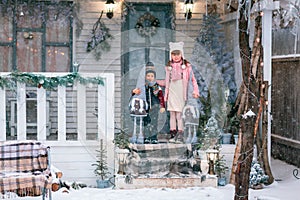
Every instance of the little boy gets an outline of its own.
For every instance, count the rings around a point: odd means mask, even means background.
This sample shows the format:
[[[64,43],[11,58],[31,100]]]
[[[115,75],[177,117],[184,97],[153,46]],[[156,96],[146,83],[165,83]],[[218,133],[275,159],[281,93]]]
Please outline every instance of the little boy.
[[[144,144],[157,144],[158,142],[157,137],[158,131],[157,126],[158,128],[158,116],[159,112],[161,113],[165,112],[165,106],[163,93],[161,88],[156,81],[156,74],[154,65],[152,62],[148,62],[146,65],[145,80],[145,86],[146,100],[148,104],[148,108],[146,111],[148,115],[147,116],[143,118],[144,124],[144,131],[145,137]],[[140,88],[135,88],[132,92],[134,96],[134,94],[138,94],[142,93]]]

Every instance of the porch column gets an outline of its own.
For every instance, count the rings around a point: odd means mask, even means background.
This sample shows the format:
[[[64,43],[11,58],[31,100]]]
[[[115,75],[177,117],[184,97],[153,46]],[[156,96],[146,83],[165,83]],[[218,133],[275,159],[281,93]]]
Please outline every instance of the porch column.
[[[85,85],[81,84],[78,82],[76,83],[77,93],[77,112],[78,110],[77,119],[78,140],[86,140],[86,131],[87,127],[86,122],[86,105],[86,89]]]
[[[46,91],[45,89],[41,87],[42,88],[37,88],[37,139],[42,141],[46,141],[46,133],[47,129],[46,124],[47,117],[46,112],[47,112],[46,105],[47,107],[46,100]]]
[[[17,140],[26,140],[26,132],[27,128],[26,121],[27,118],[26,113],[26,87],[25,83],[22,83],[18,82],[17,85]]]
[[[6,97],[5,92],[5,88],[0,88],[0,141],[5,141],[6,139],[6,100],[5,102]]]
[[[66,87],[64,86],[58,86],[58,141],[66,141]]]
[[[110,170],[114,171],[114,146],[113,142],[114,138],[114,90],[115,86],[114,81],[114,74],[108,73],[101,76],[104,78],[104,86],[100,85],[98,85],[98,135],[99,139],[104,139],[105,142],[106,140],[107,148],[107,158],[108,156],[107,162]]]
[[[271,99],[272,67],[272,11],[276,9],[279,9],[279,1],[272,2],[274,1],[272,0],[266,0],[261,2],[261,5],[263,5],[262,12],[263,10],[262,25],[262,42],[263,48],[264,76],[264,80],[269,82],[268,91],[268,141],[268,155],[269,163],[271,163],[271,110]]]

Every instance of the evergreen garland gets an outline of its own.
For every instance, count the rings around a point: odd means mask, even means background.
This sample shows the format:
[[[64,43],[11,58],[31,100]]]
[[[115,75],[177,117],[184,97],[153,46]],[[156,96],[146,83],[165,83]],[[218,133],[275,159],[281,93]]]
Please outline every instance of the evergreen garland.
[[[8,88],[12,89],[16,88],[16,86],[17,82],[22,83],[24,83],[30,86],[39,87],[37,88],[44,87],[42,88],[51,90],[55,89],[59,86],[71,86],[76,82],[77,82],[81,84],[86,85],[90,83],[93,84],[104,85],[103,79],[101,77],[89,78],[85,78],[81,76],[77,73],[76,72],[68,74],[64,76],[51,77],[47,77],[41,74],[27,73],[13,72],[13,73],[6,75],[4,75],[0,76],[0,88],[5,89],[3,88]]]

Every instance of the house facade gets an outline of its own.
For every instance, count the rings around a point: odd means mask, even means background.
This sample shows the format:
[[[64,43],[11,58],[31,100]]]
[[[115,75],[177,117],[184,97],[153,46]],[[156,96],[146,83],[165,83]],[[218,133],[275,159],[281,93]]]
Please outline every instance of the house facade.
[[[113,16],[107,16],[105,1],[86,0],[84,1],[64,1],[59,5],[53,5],[48,2],[36,2],[36,7],[32,9],[32,5],[22,2],[11,7],[3,5],[4,11],[0,18],[0,72],[7,73],[18,71],[30,73],[37,72],[42,73],[46,76],[57,77],[59,81],[64,81],[63,77],[68,73],[80,72],[90,83],[94,77],[104,77],[104,89],[95,84],[86,84],[83,88],[79,85],[74,88],[75,84],[61,83],[66,89],[45,91],[44,109],[45,117],[42,126],[46,128],[41,138],[47,142],[53,147],[53,164],[65,172],[65,179],[74,179],[92,184],[95,178],[91,164],[95,161],[95,150],[98,145],[98,139],[103,138],[108,142],[109,167],[113,174],[115,156],[113,150],[113,143],[114,127],[126,127],[131,119],[127,116],[130,92],[135,86],[140,69],[149,61],[155,63],[158,79],[164,79],[164,67],[169,59],[168,42],[183,41],[185,58],[189,60],[193,53],[195,43],[204,15],[213,12],[221,14],[228,48],[234,55],[235,78],[238,86],[241,82],[241,72],[239,60],[238,38],[236,28],[236,13],[228,13],[237,9],[237,5],[234,1],[229,5],[227,1],[194,1],[191,19],[186,14],[184,1],[164,0],[159,1],[149,0],[126,0],[115,1]],[[23,114],[15,109],[18,101],[15,93],[4,90],[5,98],[1,100],[6,103],[6,114],[2,115],[5,121],[6,140],[13,139],[19,139],[20,121],[16,116]],[[38,103],[34,100],[40,92],[36,92],[37,86],[25,85],[26,89],[20,90],[24,94],[23,101],[27,101],[30,110],[30,98],[34,108]],[[31,136],[23,135],[22,139],[39,139],[40,131],[36,124],[29,128],[31,113],[27,113],[26,122],[21,123],[27,132],[33,131]],[[138,29],[139,22],[148,28]],[[63,118],[59,118],[61,111],[65,114]],[[39,78],[35,74],[32,79]],[[40,117],[34,116],[35,121]],[[37,81],[40,85],[45,83]],[[24,81],[19,76],[19,81]],[[82,126],[84,131],[79,131]],[[61,100],[61,96],[67,97]],[[54,111],[49,110],[54,107]]]

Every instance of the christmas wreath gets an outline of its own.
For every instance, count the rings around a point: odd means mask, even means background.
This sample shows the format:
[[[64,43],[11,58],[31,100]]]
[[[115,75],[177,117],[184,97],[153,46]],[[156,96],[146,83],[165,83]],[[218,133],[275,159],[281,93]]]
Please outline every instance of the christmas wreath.
[[[137,22],[135,26],[135,28],[138,34],[144,37],[149,37],[155,35],[157,32],[157,27],[160,27],[160,23],[159,19],[149,13],[145,13],[145,14],[139,17]]]

